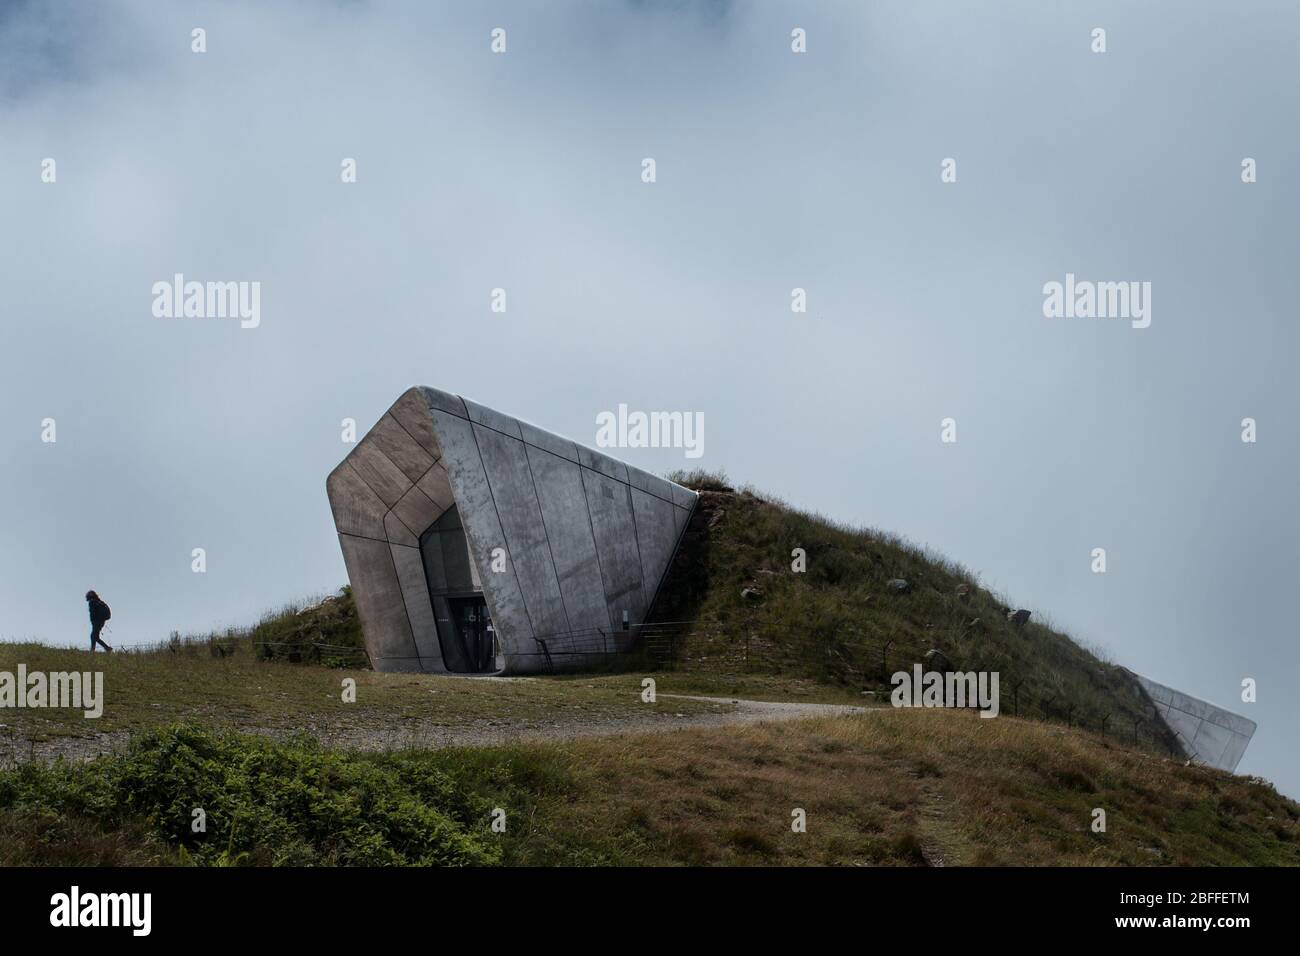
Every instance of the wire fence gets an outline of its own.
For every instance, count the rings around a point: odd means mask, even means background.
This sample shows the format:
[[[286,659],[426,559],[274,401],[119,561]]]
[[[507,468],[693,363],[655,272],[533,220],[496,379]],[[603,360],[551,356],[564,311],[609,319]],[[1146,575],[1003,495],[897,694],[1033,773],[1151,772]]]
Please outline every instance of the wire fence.
[[[230,633],[200,637],[182,637],[175,633],[168,640],[114,645],[116,651],[137,654],[168,654],[178,656],[199,656],[206,653],[215,658],[223,659],[242,654],[250,654],[261,661],[282,660],[292,663],[303,663],[337,667],[369,668],[372,664],[367,650],[361,646],[333,644],[320,638],[295,641],[275,641],[257,640],[250,634]]]

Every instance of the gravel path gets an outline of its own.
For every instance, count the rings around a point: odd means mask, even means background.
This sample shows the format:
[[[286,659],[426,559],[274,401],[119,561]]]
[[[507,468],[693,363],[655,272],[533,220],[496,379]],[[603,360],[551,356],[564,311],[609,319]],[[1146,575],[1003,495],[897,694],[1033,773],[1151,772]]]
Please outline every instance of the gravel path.
[[[455,746],[484,746],[529,741],[558,741],[646,732],[668,732],[693,727],[712,727],[865,712],[867,708],[846,705],[797,702],[768,702],[731,698],[660,694],[659,701],[678,699],[715,704],[712,712],[685,714],[649,712],[644,716],[586,719],[481,721],[456,727],[410,720],[399,726],[355,722],[301,726],[295,731],[311,733],[328,746],[372,751],[405,748],[432,749]],[[61,756],[73,760],[88,759],[123,749],[130,738],[126,732],[116,732],[87,737],[59,737],[40,742],[0,737],[0,767],[30,760],[51,760]],[[240,731],[278,737],[289,735],[285,729],[245,727]]]
[[[482,741],[486,743],[501,743],[519,740],[562,740],[640,732],[668,732],[690,727],[712,727],[865,712],[865,708],[847,705],[792,702],[768,702],[729,698],[665,694],[658,694],[659,701],[677,699],[713,703],[719,708],[714,712],[685,715],[651,714],[641,718],[632,717],[586,722],[558,723],[521,732],[516,728],[495,739]]]

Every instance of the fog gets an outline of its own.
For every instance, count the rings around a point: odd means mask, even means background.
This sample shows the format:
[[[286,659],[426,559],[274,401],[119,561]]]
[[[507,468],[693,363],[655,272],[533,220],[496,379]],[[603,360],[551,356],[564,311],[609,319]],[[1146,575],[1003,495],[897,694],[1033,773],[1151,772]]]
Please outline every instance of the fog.
[[[5,541],[0,551],[0,638],[86,645],[85,590],[94,587],[114,608],[110,641],[132,644],[253,621],[270,607],[335,590],[346,578],[324,490],[325,475],[347,452],[340,423],[351,416],[364,432],[408,385],[437,385],[593,445],[598,416],[620,407],[703,415],[703,457],[660,447],[615,452],[649,471],[703,466],[838,519],[897,532],[973,568],[981,582],[1128,667],[1260,722],[1241,768],[1300,796],[1293,689],[1300,677],[1294,629],[1297,440],[1295,295],[1299,89],[1294,82],[1294,6],[1260,3],[1248,18],[1219,3],[1005,4],[996,11],[955,3],[254,4],[10,4],[0,8],[0,253],[4,282],[0,375]],[[260,282],[260,321],[155,317],[153,286],[179,274],[197,281]],[[1085,280],[1149,283],[1149,327],[1120,319],[1044,316],[1045,283]],[[1259,681],[1258,703],[1240,701],[1245,677]],[[1242,183],[1242,158],[1257,160],[1258,182]],[[793,28],[807,30],[807,53],[791,52]],[[191,572],[192,549],[206,549],[207,573]],[[940,182],[943,159],[956,159],[957,182]],[[490,51],[494,27],[506,29],[507,52]],[[807,313],[790,311],[794,288],[806,289]],[[1093,28],[1106,29],[1107,52],[1091,52]],[[191,52],[193,28],[206,29],[206,53]],[[1245,417],[1257,420],[1258,441],[1240,440]],[[504,314],[488,307],[495,288],[509,294]],[[1091,571],[1096,547],[1107,549],[1107,573]],[[356,160],[357,182],[341,182],[343,160]],[[943,419],[955,420],[957,442],[941,442]],[[656,182],[642,182],[642,159],[655,159]]]

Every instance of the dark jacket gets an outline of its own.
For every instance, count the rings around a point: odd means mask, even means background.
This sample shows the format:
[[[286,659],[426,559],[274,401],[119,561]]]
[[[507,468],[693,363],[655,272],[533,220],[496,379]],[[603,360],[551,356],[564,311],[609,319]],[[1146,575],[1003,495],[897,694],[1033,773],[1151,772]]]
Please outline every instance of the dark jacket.
[[[88,602],[90,618],[92,625],[99,626],[108,621],[111,616],[111,612],[107,604],[97,597],[92,599]]]

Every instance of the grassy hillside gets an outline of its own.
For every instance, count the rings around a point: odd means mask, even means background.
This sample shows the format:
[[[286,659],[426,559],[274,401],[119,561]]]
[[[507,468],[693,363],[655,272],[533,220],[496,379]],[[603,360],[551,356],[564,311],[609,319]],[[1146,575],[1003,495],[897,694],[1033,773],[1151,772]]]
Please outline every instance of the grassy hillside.
[[[621,683],[480,680],[417,674],[394,674],[261,659],[242,651],[218,657],[192,644],[175,653],[166,648],[146,653],[89,655],[85,650],[0,642],[0,671],[15,673],[21,663],[31,672],[103,671],[105,701],[101,718],[87,719],[81,710],[62,708],[0,710],[0,764],[34,757],[85,756],[121,747],[128,736],[180,721],[194,721],[205,727],[251,731],[280,738],[303,732],[335,745],[372,748],[490,737],[497,726],[519,733],[561,725],[605,726],[660,717],[669,720],[719,710],[718,706],[686,700],[641,701],[639,686],[629,678]],[[355,702],[343,701],[343,681],[355,681]]]
[[[742,688],[752,675],[794,675],[837,686],[888,692],[888,674],[922,662],[931,649],[941,652],[958,670],[999,671],[1003,712],[1102,730],[1166,753],[1182,752],[1139,686],[1125,669],[1107,662],[1042,622],[1037,608],[1027,625],[1016,626],[1006,616],[1018,606],[978,586],[974,573],[887,533],[848,527],[745,490],[732,490],[724,477],[695,471],[669,477],[700,492],[700,501],[654,610],[658,621],[684,621],[677,666],[687,671],[729,678]],[[806,571],[792,571],[792,552],[798,548],[806,553]],[[906,581],[906,588],[891,589],[892,580]]]
[[[182,636],[175,632],[167,641],[142,649],[144,653],[157,652],[192,656],[205,654],[220,658],[238,655],[268,661],[319,663],[331,667],[369,667],[369,660],[365,648],[360,621],[350,586],[345,585],[339,592],[309,605],[289,604],[263,615],[256,625],[204,635]]]
[[[703,864],[860,865],[1300,865],[1300,807],[1262,781],[1192,766],[1168,754],[1168,734],[1131,676],[1035,619],[1020,627],[1008,620],[1009,603],[982,588],[969,572],[884,533],[847,528],[700,474],[675,477],[701,490],[701,501],[656,604],[650,661],[624,660],[628,672],[506,680],[370,672],[350,591],[307,608],[287,607],[246,628],[106,656],[34,644],[0,644],[0,671],[102,670],[105,678],[105,715],[96,721],[66,709],[0,711],[0,864],[397,865]],[[888,674],[924,660],[939,651],[958,669],[1000,672],[1002,717],[989,721],[962,711],[888,708]],[[866,704],[862,714],[726,727],[733,704],[673,698],[674,693]],[[641,700],[642,662],[654,668],[659,700]],[[806,812],[807,832],[790,830],[794,810]],[[1106,832],[1090,829],[1097,808],[1106,812]],[[498,808],[507,816],[504,834],[489,825]],[[795,548],[806,552],[806,569],[791,569]],[[343,701],[344,683],[356,682],[356,702]],[[193,830],[194,810],[203,810],[207,831]]]
[[[889,690],[888,674],[924,661],[928,651],[939,650],[958,670],[998,671],[1004,713],[1085,726],[1161,752],[1178,753],[1177,745],[1143,691],[1124,669],[1106,662],[1042,622],[1041,610],[1023,627],[1007,621],[1010,602],[982,588],[973,573],[890,534],[848,527],[749,491],[731,489],[724,476],[695,472],[669,476],[701,493],[700,502],[653,612],[656,621],[670,623],[671,652],[660,659],[677,670],[673,687],[685,692],[861,702],[864,689],[882,700]],[[305,608],[292,605],[264,616],[255,627],[165,642],[158,648],[174,655],[230,656],[351,668],[369,666],[351,588],[344,587],[339,594]],[[792,552],[799,547],[807,554],[805,571],[792,571]],[[631,660],[620,663],[638,670],[654,662]],[[907,588],[892,590],[889,582],[902,580]]]
[[[1132,750],[1087,732],[1011,718],[984,720],[963,712],[879,709],[858,716],[501,747],[356,753],[325,749],[310,739],[282,742],[184,727],[164,728],[138,737],[128,753],[77,764],[34,762],[0,773],[0,864],[607,864],[953,865],[957,864],[1300,865],[1300,807],[1263,783]],[[496,807],[505,811],[506,831],[494,834],[489,823]],[[792,811],[806,811],[807,832],[791,832]],[[1096,807],[1106,810],[1106,832],[1091,831]],[[206,812],[206,833],[192,832],[195,808]]]

